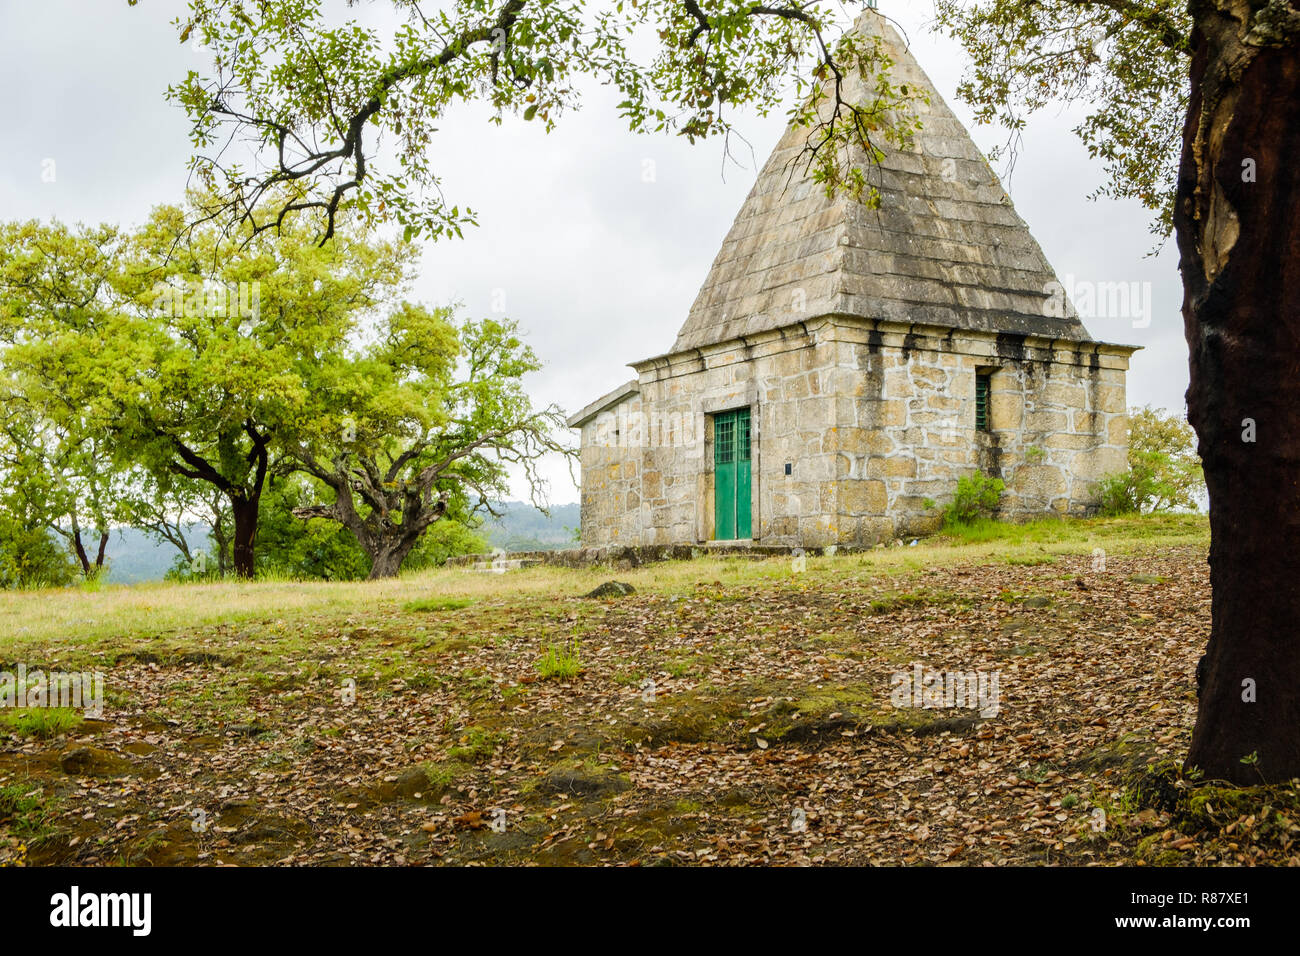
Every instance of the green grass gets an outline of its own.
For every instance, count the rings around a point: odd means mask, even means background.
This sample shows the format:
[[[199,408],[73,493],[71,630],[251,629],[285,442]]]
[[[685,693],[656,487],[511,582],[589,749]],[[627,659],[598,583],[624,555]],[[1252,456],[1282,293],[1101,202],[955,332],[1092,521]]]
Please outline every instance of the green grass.
[[[1049,544],[1061,546],[1072,544],[1113,541],[1121,544],[1161,537],[1208,541],[1208,520],[1203,514],[1161,514],[1155,515],[1084,519],[1044,518],[1022,523],[1003,522],[981,517],[970,524],[945,527],[943,536],[955,543],[969,544],[999,542],[1008,545]]]
[[[420,765],[431,788],[436,791],[444,790],[450,787],[469,772],[470,768],[463,763],[454,760],[426,762]]]
[[[19,709],[0,713],[0,725],[8,728],[21,736],[47,738],[58,736],[79,726],[84,719],[82,714],[67,708],[46,708],[39,707]]]
[[[37,844],[52,832],[49,822],[55,810],[45,798],[42,789],[37,785],[26,783],[14,783],[0,786],[0,824],[6,824],[15,835],[23,839],[30,845]]]
[[[494,625],[500,632],[548,623],[546,615],[612,577],[609,567],[569,568],[540,565],[499,575],[471,574],[457,568],[431,569],[388,580],[344,582],[219,581],[191,584],[156,582],[127,587],[106,583],[97,593],[68,588],[0,592],[0,659],[33,661],[56,649],[64,668],[110,663],[119,652],[146,650],[161,656],[194,648],[192,634],[222,626],[233,639],[244,631],[260,635],[259,642],[238,641],[219,649],[238,652],[248,670],[275,671],[287,660],[312,660],[322,628],[380,624],[405,634],[418,633],[429,612],[457,610],[475,604],[475,621],[500,613],[510,618]],[[792,583],[788,556],[766,560],[731,560],[708,553],[694,560],[652,563],[618,574],[642,595],[698,598],[697,584],[718,582],[717,595],[728,596],[748,586],[800,587],[822,575],[849,579],[866,572],[875,577],[905,576],[926,568],[1035,560],[1064,555],[1087,555],[1100,546],[1111,556],[1153,545],[1208,544],[1208,521],[1197,514],[1083,519],[1045,519],[1017,525],[983,521],[923,540],[916,546],[808,557],[807,572]],[[429,635],[427,639],[461,639],[465,634]],[[586,604],[575,612],[587,616]]]
[[[443,597],[416,600],[408,602],[402,607],[404,611],[420,613],[436,612],[461,609],[471,606],[474,602],[471,598]]]
[[[480,763],[491,757],[498,745],[505,740],[506,735],[473,725],[465,729],[455,746],[450,747],[447,751],[448,758],[455,762],[473,764]]]
[[[1006,563],[1015,566],[1038,566],[1052,564],[1056,563],[1057,559],[1055,556],[1047,555],[1011,555],[1006,558]]]
[[[905,609],[948,604],[958,600],[957,595],[949,591],[939,590],[923,591],[894,594],[870,601],[870,606],[873,614],[888,614]]]
[[[581,669],[578,642],[575,638],[569,646],[558,644],[551,644],[535,665],[540,677],[545,680],[566,680],[577,676]]]
[[[691,673],[694,661],[690,658],[684,657],[673,657],[666,660],[663,665],[663,669],[671,676],[675,678],[682,678]]]

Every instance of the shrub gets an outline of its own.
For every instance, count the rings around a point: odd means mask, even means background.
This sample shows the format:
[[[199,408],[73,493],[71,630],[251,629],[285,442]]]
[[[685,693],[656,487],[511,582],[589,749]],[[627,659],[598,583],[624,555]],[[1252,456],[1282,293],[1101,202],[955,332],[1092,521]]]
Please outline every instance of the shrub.
[[[402,566],[403,572],[414,571],[444,565],[450,557],[467,554],[483,554],[490,550],[489,541],[483,536],[476,517],[468,520],[470,524],[449,518],[440,519],[422,535],[420,541],[407,557]]]
[[[1000,479],[991,478],[982,473],[977,472],[959,479],[952,502],[944,509],[943,518],[945,526],[971,525],[979,518],[991,515],[996,508],[1005,487],[1004,482]]]
[[[1098,484],[1097,493],[1099,512],[1107,516],[1119,516],[1139,513],[1141,509],[1141,502],[1150,495],[1142,486],[1145,482],[1144,476],[1130,468],[1129,470],[1104,476]]]
[[[1173,510],[1198,510],[1198,500],[1205,487],[1194,431],[1182,416],[1145,406],[1130,411],[1128,470],[1105,476],[1099,483],[1097,493],[1100,513],[1112,516]]]
[[[70,557],[45,528],[24,516],[16,516],[10,512],[8,502],[0,500],[0,589],[58,587],[72,583],[75,577],[75,569]]]

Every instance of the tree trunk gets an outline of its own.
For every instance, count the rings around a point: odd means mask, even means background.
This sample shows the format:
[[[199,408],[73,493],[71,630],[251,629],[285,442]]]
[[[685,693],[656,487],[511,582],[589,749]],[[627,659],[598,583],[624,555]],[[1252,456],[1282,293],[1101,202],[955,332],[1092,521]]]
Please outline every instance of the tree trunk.
[[[1190,356],[1189,419],[1197,433],[1210,502],[1212,625],[1206,655],[1198,669],[1199,709],[1187,762],[1211,778],[1246,784],[1300,777],[1300,527],[1300,57],[1297,50],[1300,20],[1291,4],[1275,2],[1267,8],[1247,0],[1193,0],[1194,31],[1190,107],[1185,131],[1175,219],[1185,293],[1183,311]]]
[[[74,524],[72,539],[75,555],[80,565],[83,577],[89,579],[98,573],[102,569],[106,556],[106,548],[111,534],[106,531],[101,531],[96,557],[92,567],[88,553],[85,548],[80,529]]]
[[[97,572],[102,569],[106,556],[106,549],[110,535],[108,531],[101,531],[100,540],[95,563],[95,567]]]
[[[232,564],[235,575],[243,579],[252,579],[255,571],[255,541],[258,519],[259,496],[245,497],[237,495],[231,497],[234,528],[232,544]]]
[[[369,576],[370,580],[393,577],[398,574],[405,559],[419,539],[419,534],[392,539],[383,539],[377,542],[370,552],[372,566]]]
[[[74,549],[74,553],[81,568],[83,577],[89,578],[90,574],[90,562],[82,540],[80,530],[74,523],[73,528],[72,540]]]
[[[219,512],[212,527],[211,536],[217,552],[216,556],[218,576],[224,578],[230,569],[230,543],[229,536],[226,532],[226,525]]]

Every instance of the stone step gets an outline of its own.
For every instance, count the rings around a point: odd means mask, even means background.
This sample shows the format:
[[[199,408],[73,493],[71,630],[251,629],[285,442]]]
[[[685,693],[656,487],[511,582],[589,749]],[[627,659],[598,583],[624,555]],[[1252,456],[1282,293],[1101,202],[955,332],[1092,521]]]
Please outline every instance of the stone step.
[[[478,561],[463,569],[468,572],[481,573],[503,573],[507,571],[536,566],[542,563],[541,559],[519,558],[502,558],[491,561]]]

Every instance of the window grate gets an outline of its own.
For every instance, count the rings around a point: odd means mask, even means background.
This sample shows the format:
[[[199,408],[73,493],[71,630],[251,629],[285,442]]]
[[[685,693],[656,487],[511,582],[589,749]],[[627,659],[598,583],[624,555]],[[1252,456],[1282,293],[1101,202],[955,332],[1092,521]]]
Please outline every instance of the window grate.
[[[729,416],[715,419],[715,464],[726,464],[735,461],[735,419]]]
[[[976,373],[976,430],[986,432],[991,431],[990,422],[990,375],[985,373]]]

